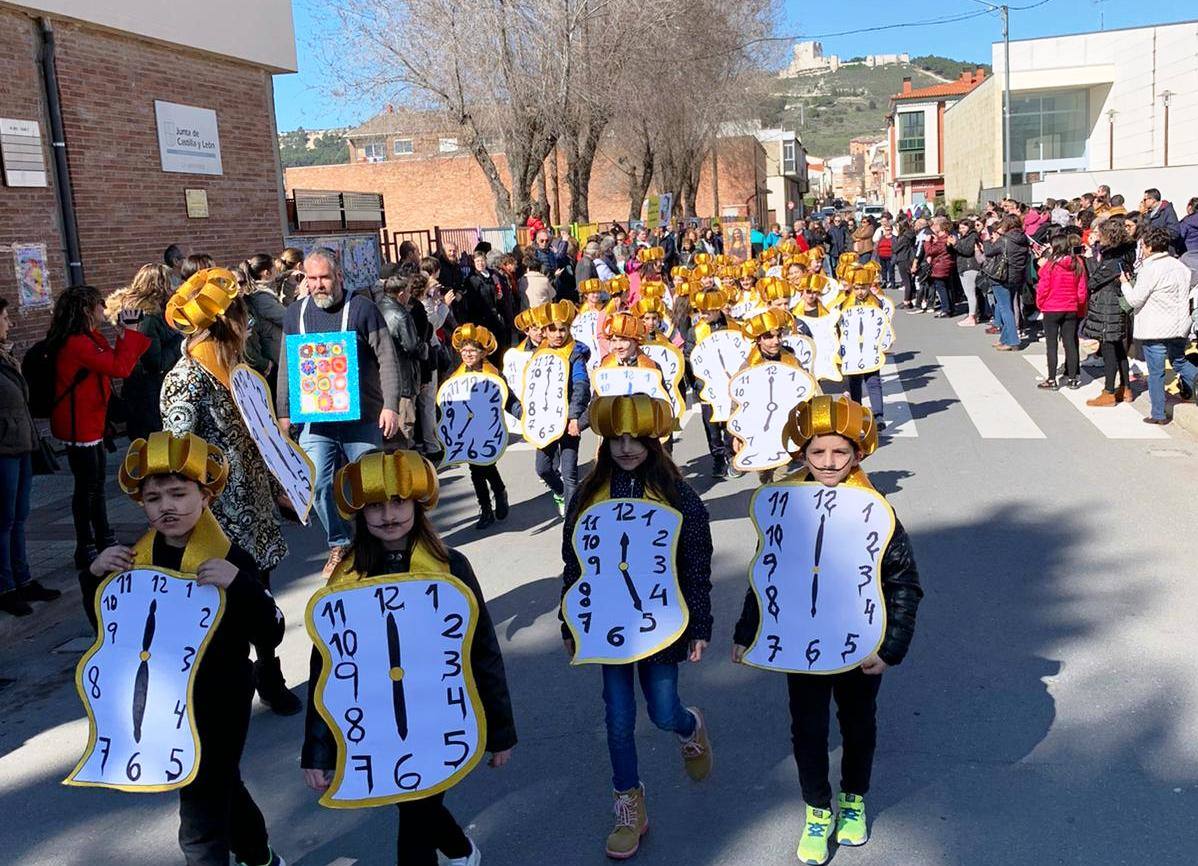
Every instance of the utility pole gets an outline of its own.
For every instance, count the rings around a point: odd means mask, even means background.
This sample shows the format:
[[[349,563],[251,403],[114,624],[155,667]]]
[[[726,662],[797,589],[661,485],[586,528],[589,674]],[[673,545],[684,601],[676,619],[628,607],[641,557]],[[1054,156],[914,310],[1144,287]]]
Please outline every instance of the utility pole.
[[[1004,54],[1004,169],[1005,192],[1007,199],[1011,197],[1011,103],[1010,78],[1009,7],[1003,4],[1000,8],[1003,24]]]
[[[1113,109],[1109,109],[1107,113],[1108,121],[1108,132],[1109,136],[1108,149],[1108,169],[1113,170],[1114,133],[1113,126],[1114,118],[1117,112]]]
[[[1169,137],[1170,99],[1173,94],[1168,90],[1163,90],[1160,95],[1163,101],[1164,107],[1164,119],[1163,128],[1164,148],[1163,161],[1166,168],[1169,164]]]

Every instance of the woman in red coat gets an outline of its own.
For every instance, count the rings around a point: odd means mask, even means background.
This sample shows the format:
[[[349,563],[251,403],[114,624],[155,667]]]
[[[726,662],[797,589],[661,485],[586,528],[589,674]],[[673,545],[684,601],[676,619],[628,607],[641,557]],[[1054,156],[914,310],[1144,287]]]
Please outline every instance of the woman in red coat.
[[[1080,387],[1078,323],[1086,316],[1088,296],[1087,270],[1082,259],[1073,252],[1075,236],[1061,232],[1051,238],[1051,252],[1041,263],[1036,290],[1037,306],[1042,315],[1047,361],[1047,378],[1037,386],[1042,389],[1057,390],[1058,337],[1065,348],[1065,386],[1074,389]]]
[[[90,286],[74,286],[64,291],[56,301],[48,337],[50,347],[55,353],[55,388],[50,430],[66,447],[68,462],[74,478],[72,507],[76,536],[75,566],[81,570],[88,568],[98,551],[114,545],[115,540],[107,518],[104,488],[106,472],[106,453],[103,441],[108,404],[112,392],[111,379],[127,377],[151,341],[136,330],[140,314],[122,310],[120,331],[114,348],[98,329],[104,317],[104,304],[100,291]]]

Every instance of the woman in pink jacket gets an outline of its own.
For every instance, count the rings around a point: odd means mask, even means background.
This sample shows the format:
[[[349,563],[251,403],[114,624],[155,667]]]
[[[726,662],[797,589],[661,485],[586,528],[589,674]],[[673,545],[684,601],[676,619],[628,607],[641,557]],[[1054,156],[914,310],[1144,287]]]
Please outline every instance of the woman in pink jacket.
[[[1065,387],[1076,388],[1080,386],[1079,365],[1078,322],[1085,316],[1087,300],[1087,276],[1083,262],[1074,252],[1074,236],[1061,232],[1051,238],[1051,251],[1041,264],[1036,292],[1036,301],[1042,315],[1047,354],[1047,378],[1037,387],[1054,390],[1058,388],[1056,378],[1058,357],[1057,352],[1058,335],[1065,348]]]

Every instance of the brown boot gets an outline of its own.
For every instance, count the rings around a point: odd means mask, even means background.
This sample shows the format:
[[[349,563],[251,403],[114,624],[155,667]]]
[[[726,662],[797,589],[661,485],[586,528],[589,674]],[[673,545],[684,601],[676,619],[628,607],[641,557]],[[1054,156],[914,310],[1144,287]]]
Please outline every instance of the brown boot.
[[[641,837],[648,832],[649,826],[645,801],[645,792],[642,784],[628,791],[615,792],[614,798],[615,825],[606,842],[606,854],[609,858],[621,860],[632,858],[639,848]]]
[[[704,716],[695,706],[687,709],[696,718],[696,728],[691,737],[681,741],[681,749],[684,760],[685,769],[689,777],[696,781],[702,781],[710,774],[713,761],[712,749]]]
[[[326,581],[331,578],[337,567],[351,550],[350,546],[346,545],[344,546],[335,546],[330,549],[328,559],[322,571],[322,578]]]
[[[1087,400],[1086,405],[1092,407],[1112,407],[1118,404],[1122,398],[1119,392],[1111,392],[1104,389],[1097,397]]]
[[[1129,403],[1134,402],[1135,396],[1130,387],[1126,386],[1120,386],[1114,392],[1115,398],[1122,403],[1124,402]]]

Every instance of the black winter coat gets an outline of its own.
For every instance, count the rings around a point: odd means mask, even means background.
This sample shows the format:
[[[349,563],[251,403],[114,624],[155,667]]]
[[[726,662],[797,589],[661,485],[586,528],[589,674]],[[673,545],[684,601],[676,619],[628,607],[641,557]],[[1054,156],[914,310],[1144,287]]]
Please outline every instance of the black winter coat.
[[[1134,262],[1135,248],[1133,243],[1102,251],[1101,259],[1093,258],[1086,260],[1089,293],[1087,314],[1083,330],[1084,337],[1109,342],[1121,342],[1126,338],[1129,328],[1129,314],[1119,305],[1122,296],[1120,275],[1124,267]]]
[[[485,750],[493,753],[507,750],[516,745],[517,738],[503,659],[493,624],[481,588],[469,562],[463,554],[450,548],[448,566],[450,573],[468,587],[477,600],[479,615],[470,650],[472,668],[485,716]],[[314,646],[311,654],[304,741],[301,753],[301,767],[305,769],[333,770],[336,764],[336,740],[324,719],[315,708],[314,695],[316,684],[323,669],[323,659]],[[410,568],[410,550],[391,556],[386,573],[404,573]]]
[[[670,646],[643,660],[644,663],[678,663],[686,660],[691,640],[710,641],[713,623],[710,604],[711,585],[711,565],[713,548],[709,515],[699,496],[687,483],[680,481],[678,485],[678,502],[671,505],[683,514],[677,551],[676,565],[681,591],[689,611],[688,627],[682,636]],[[562,551],[564,565],[562,595],[581,577],[581,568],[572,546],[573,532],[583,505],[575,497],[565,523]],[[644,483],[637,474],[615,467],[609,484],[610,498],[644,497]],[[564,640],[573,638],[564,621],[561,627]]]
[[[892,263],[896,266],[901,265],[908,267],[914,259],[915,253],[915,232],[907,231],[899,234],[892,239]]]
[[[958,272],[962,273],[980,269],[980,264],[975,257],[978,241],[978,235],[972,231],[959,237],[953,245],[949,247],[949,251],[954,255]]]
[[[877,654],[886,664],[892,666],[900,664],[906,655],[914,633],[917,609],[923,595],[916,562],[907,533],[896,515],[895,532],[881,559],[881,581],[887,616],[886,632]],[[747,591],[742,612],[734,630],[734,643],[748,647],[756,636],[760,620],[760,611],[755,594],[751,588]]]
[[[399,389],[399,397],[415,398],[421,383],[420,361],[428,357],[428,341],[421,339],[411,310],[392,297],[384,295],[377,303],[395,347]]]

